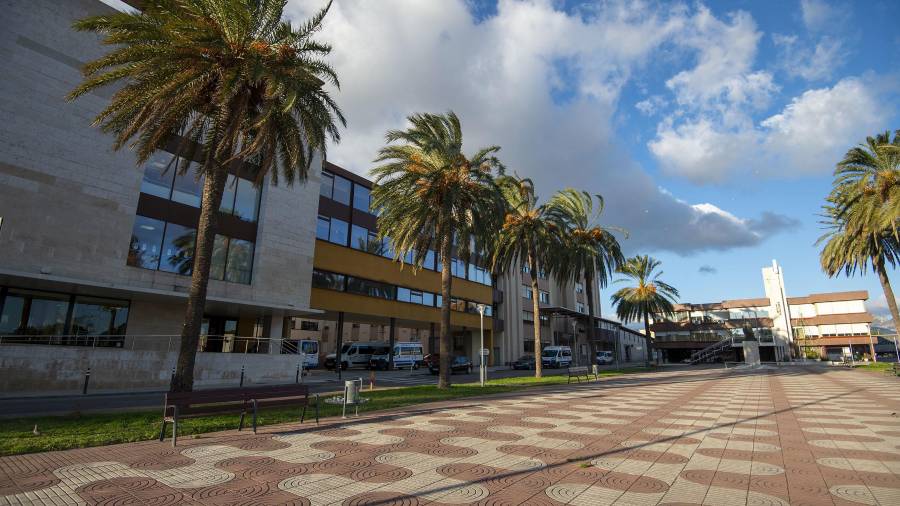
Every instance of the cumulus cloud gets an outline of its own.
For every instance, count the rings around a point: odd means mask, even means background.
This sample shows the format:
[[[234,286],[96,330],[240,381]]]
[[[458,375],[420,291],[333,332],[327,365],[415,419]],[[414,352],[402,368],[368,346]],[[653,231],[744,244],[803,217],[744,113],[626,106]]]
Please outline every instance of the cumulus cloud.
[[[819,81],[830,78],[837,69],[842,66],[847,57],[847,52],[840,40],[825,35],[814,45],[803,42],[795,35],[784,35],[774,34],[772,40],[779,52],[779,66],[787,74],[794,77],[799,77],[808,81]]]
[[[708,265],[703,265],[698,268],[698,273],[705,275],[710,275],[715,274],[718,272],[716,268],[712,266]]]
[[[462,119],[469,151],[488,144],[502,145],[501,155],[507,165],[521,175],[533,177],[544,198],[561,187],[573,186],[606,196],[605,222],[628,229],[627,250],[667,250],[682,254],[760,244],[768,235],[792,226],[788,218],[773,221],[764,215],[739,219],[711,204],[691,205],[660,189],[646,171],[621,148],[612,127],[623,88],[637,71],[647,68],[653,53],[669,43],[703,45],[698,31],[709,25],[724,38],[741,35],[752,39],[740,42],[742,52],[755,44],[759,34],[744,35],[730,29],[736,25],[744,29],[753,22],[741,15],[723,24],[703,8],[614,1],[579,7],[575,12],[559,11],[557,2],[500,0],[495,13],[475,19],[465,1],[421,2],[346,0],[333,4],[320,37],[333,43],[332,59],[343,84],[337,96],[350,121],[342,143],[329,151],[330,160],[362,175],[367,173],[388,129],[405,127],[405,117],[412,112],[454,110]],[[765,73],[736,74],[716,90],[703,81],[745,57],[738,55],[721,64],[707,58],[704,70],[674,77],[671,87],[679,92],[676,100],[714,104],[718,94],[756,104],[772,85]],[[287,13],[300,21],[321,6],[318,0],[290,0]]]

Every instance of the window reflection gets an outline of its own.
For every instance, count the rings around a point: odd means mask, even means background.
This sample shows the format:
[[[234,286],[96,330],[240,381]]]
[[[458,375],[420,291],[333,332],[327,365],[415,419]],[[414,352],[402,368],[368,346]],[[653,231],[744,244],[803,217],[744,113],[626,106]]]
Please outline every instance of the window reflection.
[[[195,229],[186,227],[172,223],[168,223],[166,227],[161,256],[159,270],[186,275],[190,275],[192,272],[196,233]]]
[[[228,256],[224,280],[237,283],[250,284],[254,248],[254,244],[249,241],[231,238],[229,242],[228,251]]]
[[[317,221],[316,238],[324,240],[329,240],[330,236],[330,218],[319,215]]]
[[[172,155],[164,152],[157,152],[146,162],[140,191],[144,193],[160,197],[166,199],[170,198],[172,184],[176,169],[174,162],[176,158]]]
[[[211,259],[210,276],[211,279],[224,280],[227,255],[228,251],[228,237],[220,235],[216,235]]]
[[[334,180],[333,194],[332,197],[335,201],[346,205],[350,205],[351,188],[352,184],[348,179],[336,175],[333,176]]]
[[[127,264],[132,266],[156,270],[159,266],[160,254],[160,246],[162,241],[165,224],[165,222],[138,215],[135,218],[127,260]]]
[[[334,185],[334,176],[330,173],[323,170],[320,188],[320,195],[331,199]]]
[[[74,306],[70,335],[124,335],[129,309],[127,303],[102,299],[83,297],[77,297]]]
[[[369,213],[370,211],[370,189],[358,184],[354,184],[353,197],[353,206],[357,209]]]
[[[256,222],[257,218],[259,197],[259,189],[255,186],[253,182],[243,178],[238,178],[237,189],[234,206],[234,215],[243,220],[252,222]]]
[[[179,163],[178,172],[175,177],[171,200],[194,207],[200,207],[204,177],[196,175],[195,164],[191,163],[182,174],[183,163]]]
[[[232,214],[234,210],[234,204],[236,189],[236,183],[238,178],[231,174],[230,173],[227,177],[222,199],[219,210],[223,213],[228,214]]]
[[[348,238],[348,223],[342,220],[331,218],[330,223],[329,241],[338,244],[346,246]]]

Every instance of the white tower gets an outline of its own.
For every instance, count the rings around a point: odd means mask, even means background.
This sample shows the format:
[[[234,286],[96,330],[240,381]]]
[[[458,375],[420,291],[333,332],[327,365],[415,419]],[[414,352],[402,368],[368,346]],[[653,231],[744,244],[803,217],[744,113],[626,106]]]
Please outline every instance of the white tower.
[[[773,333],[776,357],[777,360],[788,360],[793,342],[793,335],[791,322],[790,307],[787,301],[784,286],[783,271],[773,258],[771,267],[762,268],[762,272],[766,295],[770,302],[769,315],[773,322]]]

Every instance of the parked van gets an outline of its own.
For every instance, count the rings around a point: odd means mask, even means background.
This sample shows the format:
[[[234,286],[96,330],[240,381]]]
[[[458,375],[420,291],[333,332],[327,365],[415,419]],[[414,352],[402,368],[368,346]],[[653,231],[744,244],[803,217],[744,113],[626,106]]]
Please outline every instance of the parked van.
[[[346,369],[354,367],[368,368],[371,359],[373,355],[377,355],[386,354],[390,347],[386,343],[376,342],[355,342],[353,343],[344,343],[341,349],[341,368]],[[324,363],[326,369],[332,370],[335,369],[336,353],[326,355]]]
[[[309,369],[317,368],[319,365],[319,342],[314,340],[285,340],[282,345],[282,354],[304,354],[304,368]]]
[[[541,357],[543,367],[552,368],[569,367],[572,362],[572,354],[570,346],[548,346],[543,349]]]
[[[393,361],[395,369],[418,369],[423,362],[423,349],[421,343],[407,342],[395,343],[393,351]],[[369,366],[373,369],[387,369],[390,360],[386,349],[385,353],[372,356]]]
[[[601,365],[608,365],[614,363],[614,357],[612,351],[598,351],[596,354],[596,364]]]

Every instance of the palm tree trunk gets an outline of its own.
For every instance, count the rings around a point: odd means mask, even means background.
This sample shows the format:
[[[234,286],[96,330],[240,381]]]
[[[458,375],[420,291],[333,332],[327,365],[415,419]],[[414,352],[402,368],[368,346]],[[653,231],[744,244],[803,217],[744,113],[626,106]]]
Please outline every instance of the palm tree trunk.
[[[883,260],[873,259],[873,265],[874,269],[877,273],[891,314],[895,329],[895,333],[900,334],[900,328],[897,327],[900,325],[900,312],[898,309],[897,303],[885,269]],[[900,337],[895,337],[896,340]]]
[[[191,391],[193,387],[194,366],[205,305],[213,250],[220,207],[228,175],[227,166],[221,165],[207,173],[203,188],[203,196],[197,234],[192,276],[186,311],[181,335],[179,355],[177,361],[175,373],[171,381],[170,390],[174,392]]]
[[[440,250],[442,270],[441,275],[441,292],[442,296],[441,315],[441,331],[439,339],[439,371],[438,388],[449,388],[451,384],[450,375],[451,352],[450,348],[451,336],[451,298],[452,276],[451,270],[452,254],[452,231],[443,231]]]
[[[646,342],[646,347],[647,351],[645,363],[646,367],[650,368],[651,364],[651,358],[653,350],[650,329],[649,318],[649,314],[644,314],[644,319]]]
[[[590,349],[593,346],[595,333],[593,289],[593,280],[588,280],[585,274],[585,292],[588,308],[588,325],[586,326],[587,332],[587,338]],[[616,351],[616,356],[618,356],[618,351]]]
[[[539,297],[538,276],[538,267],[535,252],[530,248],[528,255],[528,259],[531,281],[533,308],[534,349],[535,363],[535,378],[542,378],[541,343],[541,327]]]

